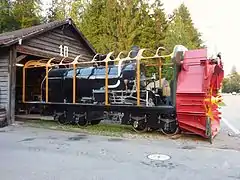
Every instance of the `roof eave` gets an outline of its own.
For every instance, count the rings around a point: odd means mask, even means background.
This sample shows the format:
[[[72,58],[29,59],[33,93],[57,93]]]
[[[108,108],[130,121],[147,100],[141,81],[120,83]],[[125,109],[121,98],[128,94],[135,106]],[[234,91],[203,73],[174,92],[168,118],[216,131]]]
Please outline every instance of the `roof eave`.
[[[7,41],[9,42],[4,43],[1,45],[0,46],[1,47],[8,47],[19,42],[20,39],[25,40],[35,36],[43,33],[55,28],[63,25],[69,23],[66,21],[62,21],[62,22],[58,24],[55,26],[43,29],[37,30],[39,31],[34,32],[29,35],[29,34],[25,36],[23,36],[19,38],[13,40]]]
[[[8,47],[18,43],[20,39],[23,40],[25,40],[33,37],[37,35],[41,34],[50,30],[66,24],[71,24],[72,26],[80,36],[90,49],[93,53],[94,54],[96,54],[97,53],[93,46],[90,43],[85,37],[78,29],[75,25],[72,19],[70,18],[66,19],[68,20],[63,20],[63,21],[59,23],[54,26],[49,27],[47,28],[41,29],[30,34],[24,35],[26,36],[19,37],[19,38],[4,42],[5,43],[0,44],[0,47]]]

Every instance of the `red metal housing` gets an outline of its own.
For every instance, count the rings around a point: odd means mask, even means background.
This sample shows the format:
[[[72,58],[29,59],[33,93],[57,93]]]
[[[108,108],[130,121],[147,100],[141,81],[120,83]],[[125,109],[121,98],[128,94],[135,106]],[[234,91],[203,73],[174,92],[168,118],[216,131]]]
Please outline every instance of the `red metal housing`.
[[[207,56],[207,49],[200,49],[196,50],[190,50],[185,52],[183,60],[181,64],[181,69],[178,76],[177,84],[176,99],[176,103],[177,117],[179,125],[182,131],[191,133],[199,135],[203,137],[212,139],[220,130],[220,113],[218,110],[218,104],[221,100],[218,92],[219,92],[223,78],[224,74],[222,63],[220,57],[213,59],[209,59]]]

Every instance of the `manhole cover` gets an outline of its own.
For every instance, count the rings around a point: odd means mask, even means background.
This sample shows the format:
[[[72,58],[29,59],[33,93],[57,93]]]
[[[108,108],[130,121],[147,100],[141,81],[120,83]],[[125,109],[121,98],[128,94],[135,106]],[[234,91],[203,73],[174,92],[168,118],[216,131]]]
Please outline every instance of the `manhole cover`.
[[[152,160],[165,161],[170,159],[170,156],[163,154],[150,154],[152,155],[148,155],[147,157]]]

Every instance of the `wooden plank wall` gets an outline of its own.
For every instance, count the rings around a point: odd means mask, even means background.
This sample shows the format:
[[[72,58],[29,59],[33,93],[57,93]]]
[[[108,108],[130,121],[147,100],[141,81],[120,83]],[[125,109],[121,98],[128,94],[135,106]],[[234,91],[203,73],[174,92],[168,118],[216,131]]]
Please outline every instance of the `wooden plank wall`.
[[[5,48],[1,48],[0,51],[0,105],[4,107],[8,110],[9,95],[8,91],[9,87],[9,69],[8,65],[9,61],[9,49]]]
[[[73,30],[71,27],[65,27],[63,31],[63,27],[60,27],[47,32],[39,36],[31,38],[32,39],[23,42],[23,46],[33,50],[34,51],[40,51],[49,55],[49,57],[56,57],[60,55],[60,50],[59,45],[68,46],[68,54],[70,58],[74,58],[79,55],[81,54],[83,56],[80,60],[87,61],[88,61],[92,59],[94,55],[93,53],[83,41],[79,39],[78,35]]]
[[[8,105],[9,109],[7,113],[7,115],[8,123],[11,124],[15,122],[15,109],[16,87],[16,61],[17,57],[16,46],[15,47],[14,45],[10,47],[9,56],[9,90],[9,100]]]

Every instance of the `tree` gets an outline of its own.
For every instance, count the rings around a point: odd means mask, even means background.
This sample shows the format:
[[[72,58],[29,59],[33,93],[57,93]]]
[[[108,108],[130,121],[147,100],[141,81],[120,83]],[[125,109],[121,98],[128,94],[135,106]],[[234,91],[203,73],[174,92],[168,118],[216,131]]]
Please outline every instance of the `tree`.
[[[134,45],[155,49],[163,44],[163,39],[165,38],[165,34],[167,23],[161,1],[158,0],[151,6],[143,0],[131,0],[133,1],[125,0],[120,1],[116,0],[92,0],[91,3],[87,3],[84,7],[82,2],[80,4],[80,8],[74,8],[76,12],[71,14],[78,17],[78,21],[74,20],[78,26],[98,51],[105,53],[113,50],[117,52],[121,50],[129,50]],[[80,11],[76,11],[77,9],[81,9]],[[150,10],[152,12],[150,15]]]
[[[76,1],[72,2],[72,4],[70,12],[69,11],[70,16],[74,21],[77,25],[78,27],[80,22],[81,22],[82,16],[85,10],[85,4],[86,4],[85,0],[74,0]]]
[[[231,73],[225,78],[224,77],[223,83],[223,87],[222,92],[227,93],[236,92],[240,92],[240,74],[237,73],[236,66],[233,66],[232,69]]]
[[[25,28],[40,24],[42,20],[42,18],[40,14],[41,10],[40,5],[40,0],[15,0],[13,3],[13,8],[12,10],[14,18],[17,21],[19,29],[20,28]]]
[[[106,6],[107,0],[92,0],[91,3],[86,4],[85,6],[85,10],[81,20],[77,20],[76,23],[86,37],[88,39],[98,52],[105,53],[107,48],[108,47],[105,47],[110,45],[109,41],[106,37],[106,33],[108,33],[109,32],[104,32],[106,24],[108,23],[112,23],[112,21],[108,22],[106,21],[107,17],[102,16],[106,10]]]
[[[184,4],[181,4],[178,9],[175,10],[170,23],[169,24],[168,29],[166,34],[165,43],[164,43],[170,53],[172,51],[175,45],[180,44],[185,46],[189,49],[201,48],[202,41],[200,37],[200,34],[194,26],[189,12],[187,8]]]
[[[71,5],[70,14],[78,27],[99,53],[106,53],[113,51],[116,53],[123,50],[129,51],[131,47],[135,45],[141,48],[147,48],[156,49],[161,46],[167,47],[167,54],[171,53],[175,45],[180,44],[185,45],[188,49],[200,47],[202,42],[200,38],[200,34],[194,26],[189,12],[187,8],[184,4],[174,11],[172,18],[168,20],[165,15],[163,5],[160,0],[156,0],[152,5],[143,0],[92,0],[88,2],[87,0],[75,0]],[[170,79],[172,70],[164,68],[163,75]],[[154,71],[154,68],[148,68],[148,74],[150,74]],[[166,64],[171,60],[167,59]]]
[[[0,15],[0,33],[3,33],[4,32],[16,30],[18,27],[18,25],[16,21],[13,16],[12,11],[12,4],[10,0],[1,0],[0,3],[0,10],[1,8]]]
[[[120,8],[120,16],[118,16],[118,20],[117,29],[118,41],[117,48],[121,50],[128,50],[134,45],[138,45],[141,32],[143,28],[142,23],[141,14],[144,11],[140,8],[145,5],[141,0],[131,0],[133,1],[126,0],[124,0],[119,3]]]
[[[152,16],[153,22],[154,20],[153,26],[154,24],[153,30],[154,28],[154,44],[153,46],[155,49],[161,46],[164,46],[164,40],[166,36],[166,31],[168,26],[168,22],[166,18],[166,15],[164,11],[163,5],[160,0],[156,0],[154,4],[152,6],[153,12],[154,12]]]
[[[93,44],[98,51],[105,53],[112,51],[118,52],[122,50],[128,50],[135,44],[139,43],[139,37],[141,33],[142,25],[140,4],[143,3],[139,0],[132,0],[134,1],[124,0],[120,1],[114,0],[93,0],[92,3],[88,4],[86,8],[85,12],[82,17],[82,21],[80,24],[80,28],[83,32]]]
[[[47,11],[47,18],[46,16],[47,22],[51,22],[57,20],[62,20],[68,18],[70,15],[71,9],[73,5],[73,3],[78,2],[80,1],[78,0],[52,0],[51,6]]]
[[[105,53],[112,51],[114,51],[116,54],[124,50],[128,51],[135,45],[141,48],[150,48],[154,50],[163,45],[168,25],[162,4],[160,0],[155,1],[152,5],[141,0],[124,0],[120,1],[116,0],[93,0],[89,3],[83,4],[83,1],[78,0],[76,4],[72,7],[72,16],[77,25],[90,42],[91,42],[98,52]],[[150,67],[147,69],[149,76],[154,71],[155,67]],[[166,73],[164,70],[164,76]]]

